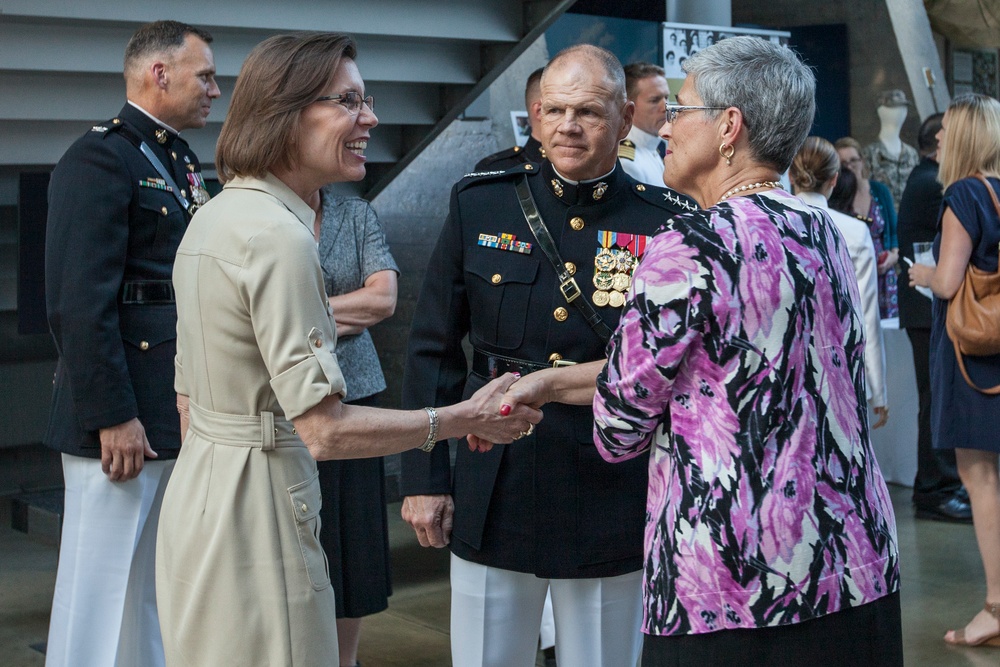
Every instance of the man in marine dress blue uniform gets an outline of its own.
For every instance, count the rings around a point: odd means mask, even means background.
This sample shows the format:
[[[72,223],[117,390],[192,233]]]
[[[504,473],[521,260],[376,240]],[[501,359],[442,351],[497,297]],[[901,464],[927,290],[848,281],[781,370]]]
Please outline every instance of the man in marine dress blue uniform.
[[[59,562],[45,664],[98,667],[163,665],[164,659],[156,610],[154,572],[155,539],[160,500],[181,443],[173,383],[176,316],[171,279],[174,256],[194,208],[208,200],[198,160],[178,132],[205,126],[213,100],[219,96],[210,36],[206,31],[173,21],[160,21],[140,27],[126,46],[124,69],[127,101],[118,116],[92,128],[69,148],[55,169],[50,182],[45,261],[47,314],[59,356],[46,444],[62,453],[66,493]]]
[[[659,186],[663,185],[665,141],[659,137],[658,132],[666,120],[666,106],[670,93],[669,86],[661,67],[645,62],[637,62],[625,65],[626,89],[628,97],[635,105],[633,124],[628,136],[620,143],[619,156],[623,169],[638,181]]]
[[[695,207],[689,199],[670,190],[637,183],[617,163],[618,142],[629,132],[634,105],[626,99],[623,70],[612,53],[584,44],[558,54],[543,73],[540,135],[548,160],[469,176],[453,188],[450,212],[430,261],[411,332],[402,396],[405,407],[430,405],[469,394],[493,376],[512,369],[524,374],[550,365],[603,359],[607,337],[617,323],[634,266],[650,236],[673,215]],[[642,547],[647,477],[645,460],[609,467],[595,450],[590,407],[548,405],[544,421],[524,439],[484,454],[460,445],[452,481],[447,446],[420,456],[403,455],[403,513],[424,546],[452,546],[452,657],[456,667],[534,665],[541,612],[547,588],[552,587],[558,662],[575,667],[635,665],[640,649]],[[528,225],[516,189],[523,180],[558,249],[565,278],[561,280]],[[576,286],[599,322],[592,327],[573,297]],[[467,333],[474,350],[471,375],[461,343]]]

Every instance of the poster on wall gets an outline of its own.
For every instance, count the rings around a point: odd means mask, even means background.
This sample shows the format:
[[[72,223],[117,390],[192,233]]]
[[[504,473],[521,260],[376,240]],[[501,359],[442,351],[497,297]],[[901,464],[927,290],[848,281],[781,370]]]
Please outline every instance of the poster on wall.
[[[531,134],[531,128],[527,111],[523,110],[516,110],[510,112],[512,127],[516,145],[522,147],[526,144]]]
[[[675,23],[662,23],[662,41],[663,65],[666,77],[671,84],[671,91],[677,91],[686,75],[682,69],[683,62],[698,51],[726,38],[738,35],[753,35],[786,46],[790,37],[790,32],[768,30]]]

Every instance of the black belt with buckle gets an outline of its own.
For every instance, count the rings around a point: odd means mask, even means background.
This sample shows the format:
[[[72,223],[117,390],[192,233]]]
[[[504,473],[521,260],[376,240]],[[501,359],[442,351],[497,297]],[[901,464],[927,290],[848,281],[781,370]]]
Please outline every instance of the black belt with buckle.
[[[493,379],[509,372],[519,373],[523,376],[542,369],[563,366],[572,365],[576,362],[567,361],[562,359],[555,360],[551,363],[541,363],[485,353],[474,348],[473,355],[473,372],[481,376]]]
[[[121,304],[175,304],[175,293],[171,280],[131,280],[123,282],[121,297]]]

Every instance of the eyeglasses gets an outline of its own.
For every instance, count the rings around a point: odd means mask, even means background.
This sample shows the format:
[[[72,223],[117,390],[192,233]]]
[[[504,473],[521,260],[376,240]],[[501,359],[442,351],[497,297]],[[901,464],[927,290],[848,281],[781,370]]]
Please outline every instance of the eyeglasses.
[[[347,109],[352,114],[357,114],[361,111],[362,102],[367,105],[370,110],[374,111],[374,97],[370,95],[364,98],[358,93],[354,91],[350,91],[345,93],[336,95],[319,97],[314,101],[334,101],[339,103]]]
[[[707,106],[691,106],[675,105],[667,103],[665,104],[667,117],[666,121],[672,124],[676,121],[678,114],[684,111],[695,110],[723,110],[729,107]]]

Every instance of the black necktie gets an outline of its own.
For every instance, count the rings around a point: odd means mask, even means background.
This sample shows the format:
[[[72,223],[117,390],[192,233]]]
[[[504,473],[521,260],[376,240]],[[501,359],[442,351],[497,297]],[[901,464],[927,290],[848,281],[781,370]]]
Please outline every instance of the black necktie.
[[[660,140],[657,145],[656,150],[662,160],[665,156],[666,146],[666,141]]]

